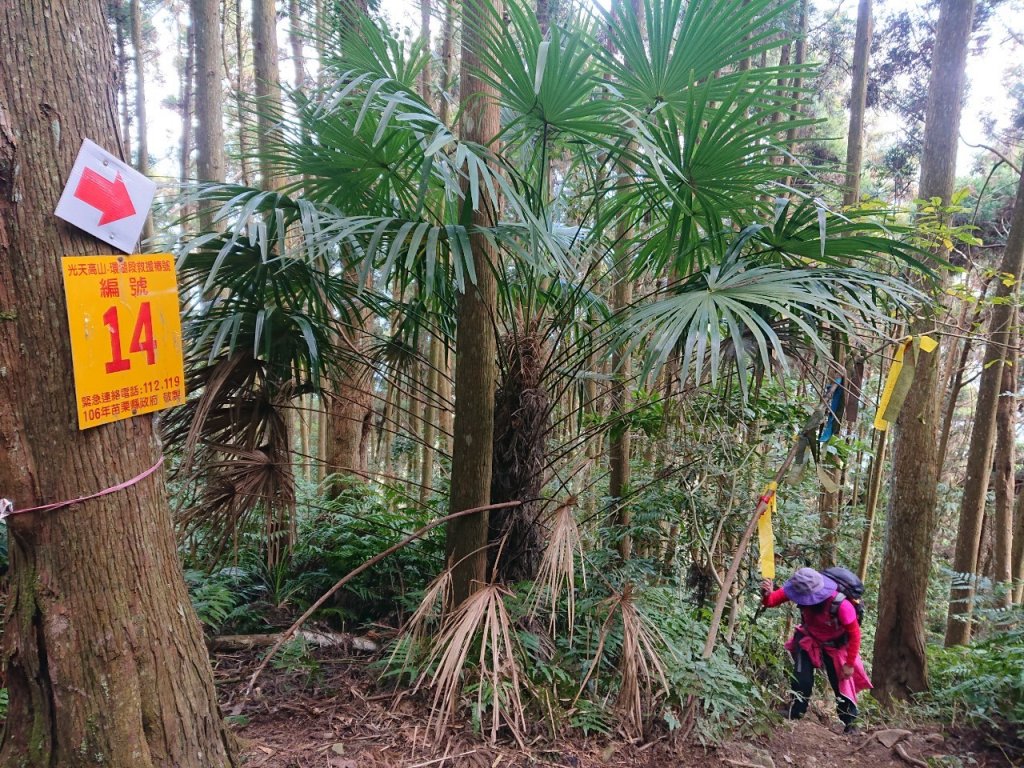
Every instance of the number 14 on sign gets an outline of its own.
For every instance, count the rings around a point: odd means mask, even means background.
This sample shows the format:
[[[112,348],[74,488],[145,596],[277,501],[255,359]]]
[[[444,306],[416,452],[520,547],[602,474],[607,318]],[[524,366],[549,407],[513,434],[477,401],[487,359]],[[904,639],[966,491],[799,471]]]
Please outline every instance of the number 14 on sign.
[[[177,287],[172,257],[167,254],[139,256],[65,257],[63,267],[74,370],[79,427],[83,429],[180,404],[185,401],[181,332]]]

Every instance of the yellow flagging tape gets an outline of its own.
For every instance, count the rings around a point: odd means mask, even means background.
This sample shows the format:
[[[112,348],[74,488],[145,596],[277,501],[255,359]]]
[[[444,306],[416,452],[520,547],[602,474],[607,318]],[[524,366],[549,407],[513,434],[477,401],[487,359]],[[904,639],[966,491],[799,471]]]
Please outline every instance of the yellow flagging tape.
[[[776,509],[776,498],[777,483],[773,481],[769,483],[761,500],[766,502],[765,508],[758,520],[758,532],[760,556],[759,567],[762,578],[771,580],[775,578],[775,568],[774,545],[772,525],[772,516]]]
[[[895,421],[911,387],[916,369],[917,351],[931,353],[937,348],[938,342],[926,335],[909,336],[900,342],[888,374],[873,425],[876,430],[885,431]],[[913,349],[914,354],[908,358],[906,352]]]

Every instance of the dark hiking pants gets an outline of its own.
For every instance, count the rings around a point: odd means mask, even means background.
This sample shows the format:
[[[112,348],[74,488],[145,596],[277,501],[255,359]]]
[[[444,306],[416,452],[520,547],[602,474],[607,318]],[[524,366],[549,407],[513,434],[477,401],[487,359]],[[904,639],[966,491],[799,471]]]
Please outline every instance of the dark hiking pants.
[[[815,669],[807,652],[798,646],[793,653],[794,668],[791,679],[792,697],[789,710],[789,719],[799,719],[806,713],[812,692]],[[822,653],[823,666],[837,702],[837,711],[840,719],[847,727],[854,722],[858,714],[857,705],[839,692],[838,677],[832,659],[827,653]]]

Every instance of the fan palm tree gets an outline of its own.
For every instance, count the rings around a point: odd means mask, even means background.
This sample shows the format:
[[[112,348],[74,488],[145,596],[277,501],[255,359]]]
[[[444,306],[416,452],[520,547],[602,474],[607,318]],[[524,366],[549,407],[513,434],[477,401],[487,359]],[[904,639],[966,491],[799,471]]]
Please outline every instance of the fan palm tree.
[[[783,65],[751,70],[740,64],[780,44],[776,22],[786,6],[763,0],[648,0],[642,16],[578,12],[543,35],[530,8],[515,0],[504,17],[486,5],[465,20],[478,28],[480,75],[490,83],[503,115],[494,141],[460,141],[417,93],[416,78],[426,55],[364,18],[341,41],[323,92],[296,102],[273,158],[297,183],[275,195],[220,186],[202,194],[224,202],[218,220],[225,233],[201,238],[184,247],[181,266],[196,287],[193,321],[200,344],[192,348],[194,370],[224,365],[242,353],[283,373],[274,386],[282,395],[320,386],[319,373],[343,359],[330,325],[368,305],[394,334],[458,333],[452,310],[483,268],[494,274],[500,294],[490,319],[504,341],[494,449],[498,463],[491,497],[537,498],[550,462],[551,413],[560,393],[594,375],[593,361],[616,345],[641,352],[651,369],[678,353],[700,378],[706,364],[713,380],[725,360],[747,371],[783,361],[792,341],[827,355],[823,326],[861,333],[909,298],[899,281],[883,276],[893,258],[913,267],[913,251],[867,216],[842,217],[811,201],[774,203],[793,168],[780,169],[775,138],[809,122],[795,111],[802,94],[778,83],[798,76],[809,84],[809,68]],[[505,539],[504,551],[521,554],[537,547],[540,508],[525,503],[517,513],[495,519],[491,535]],[[664,284],[609,319],[601,298],[616,272]],[[201,421],[191,431],[224,451],[232,441]],[[488,242],[496,256],[482,267],[475,265],[471,238]],[[501,215],[491,226],[472,225],[470,213],[486,205]],[[291,341],[262,348],[269,327]],[[281,287],[294,279],[310,285],[298,292]],[[385,299],[387,285],[398,285],[393,295],[410,301]],[[199,301],[199,287],[222,299]],[[301,385],[287,390],[288,371]]]

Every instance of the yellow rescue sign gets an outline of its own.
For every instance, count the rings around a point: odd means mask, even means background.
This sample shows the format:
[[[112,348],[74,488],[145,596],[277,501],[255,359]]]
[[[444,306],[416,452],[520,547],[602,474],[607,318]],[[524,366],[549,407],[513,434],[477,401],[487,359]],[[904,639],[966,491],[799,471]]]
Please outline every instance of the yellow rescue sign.
[[[170,254],[126,256],[68,256],[62,260],[74,369],[79,428],[84,429],[185,403],[185,394],[180,313],[174,262]]]

